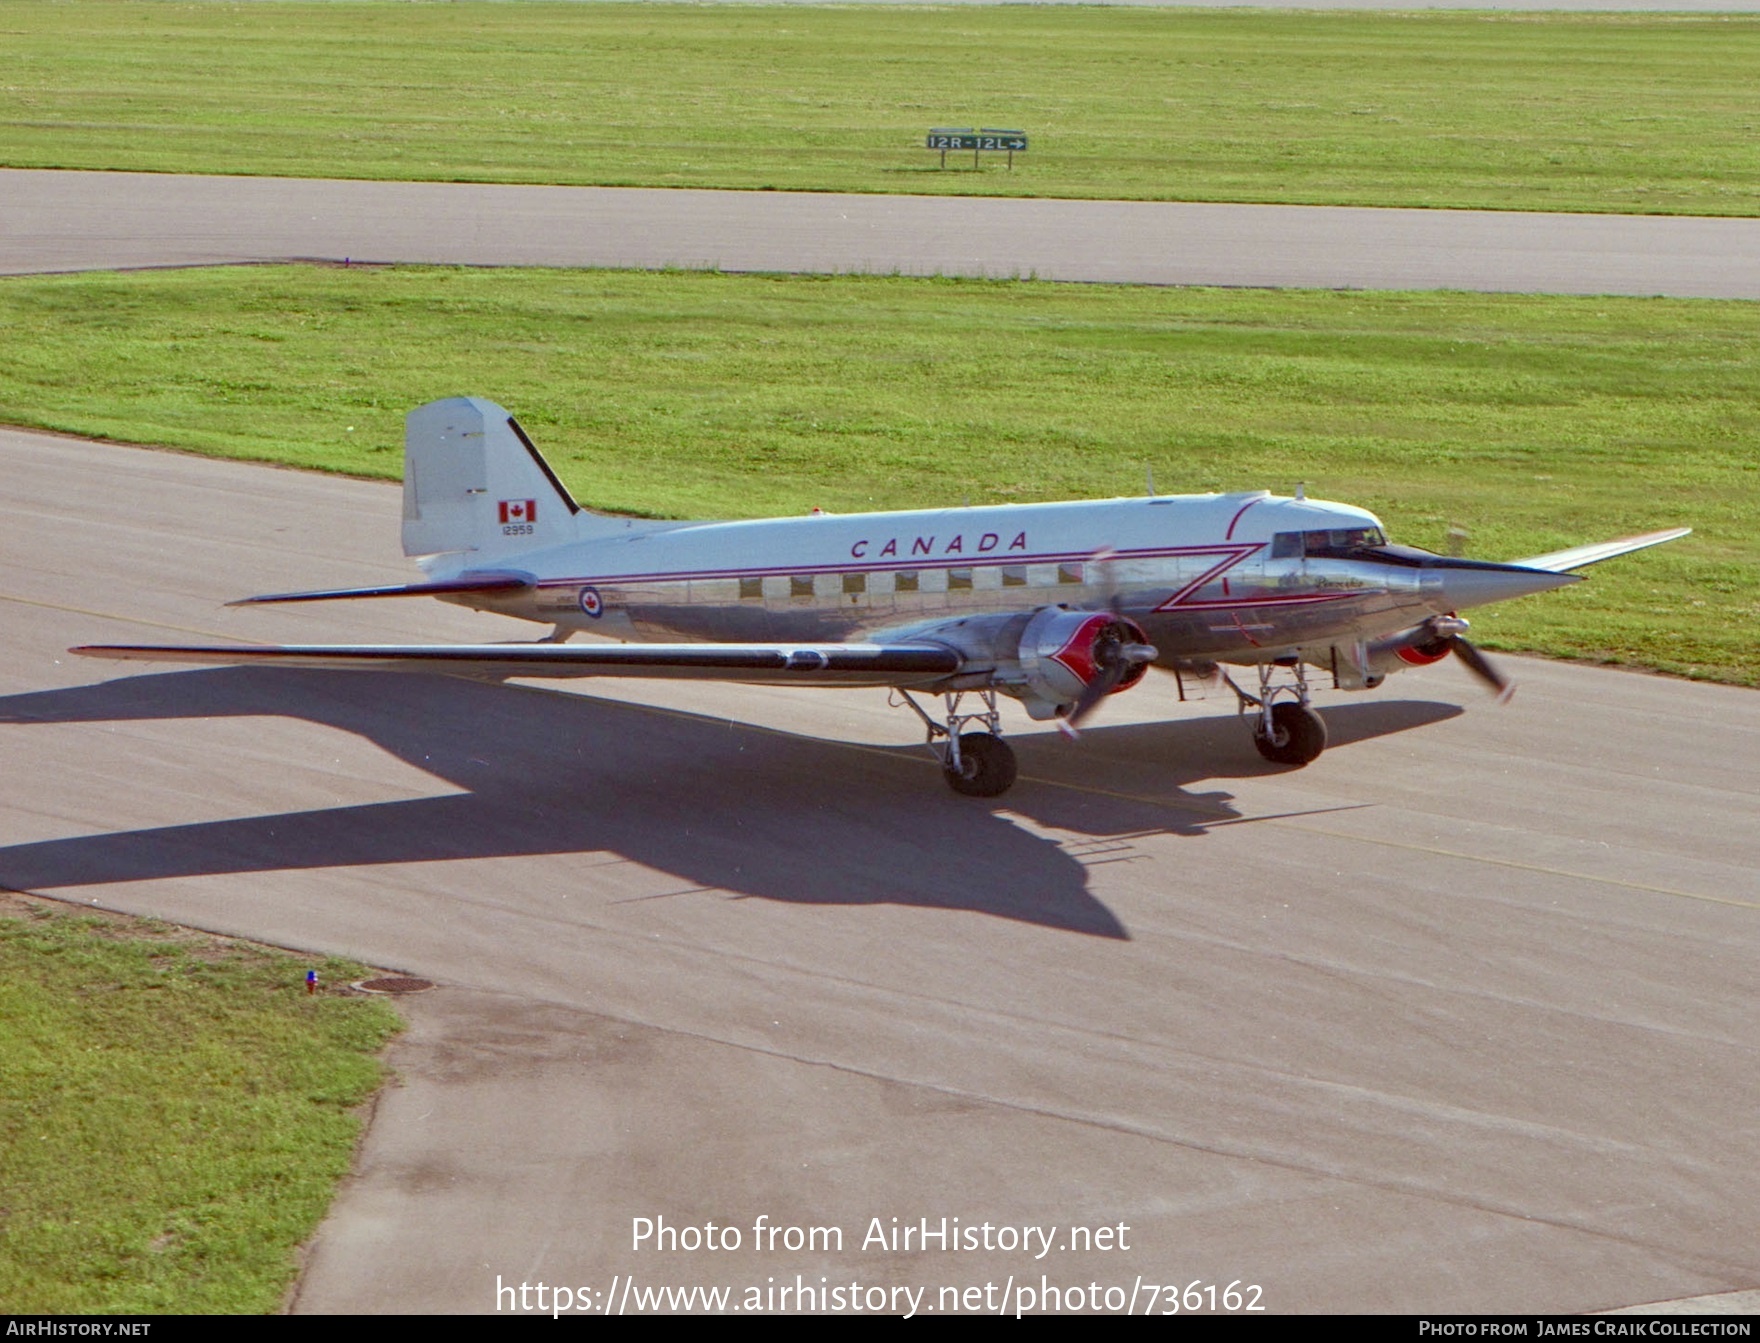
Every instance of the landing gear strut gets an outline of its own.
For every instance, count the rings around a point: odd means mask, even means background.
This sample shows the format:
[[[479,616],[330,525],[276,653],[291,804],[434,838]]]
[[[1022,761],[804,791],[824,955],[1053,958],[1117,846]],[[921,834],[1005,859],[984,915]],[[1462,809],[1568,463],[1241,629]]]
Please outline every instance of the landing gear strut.
[[[1259,689],[1257,696],[1245,691],[1230,678],[1225,678],[1238,697],[1241,715],[1251,717],[1254,745],[1262,756],[1273,763],[1301,767],[1320,756],[1327,743],[1327,730],[1323,719],[1311,708],[1305,670],[1299,658],[1287,657],[1258,665]]]
[[[996,797],[1009,790],[1017,776],[1017,763],[1012,749],[1000,737],[1000,718],[993,690],[976,691],[984,706],[982,712],[960,713],[963,692],[945,693],[946,721],[937,723],[905,690],[896,694],[923,721],[927,731],[928,745],[940,761],[947,784],[957,793],[977,797]],[[963,731],[967,723],[983,723],[986,731]]]

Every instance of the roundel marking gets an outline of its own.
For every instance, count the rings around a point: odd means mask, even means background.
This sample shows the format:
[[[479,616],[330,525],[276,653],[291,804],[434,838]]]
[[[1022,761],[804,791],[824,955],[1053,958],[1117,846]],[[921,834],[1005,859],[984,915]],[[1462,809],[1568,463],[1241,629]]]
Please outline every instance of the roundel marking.
[[[582,613],[592,619],[598,619],[603,615],[604,609],[603,599],[596,589],[590,586],[581,588],[578,599],[578,604]]]

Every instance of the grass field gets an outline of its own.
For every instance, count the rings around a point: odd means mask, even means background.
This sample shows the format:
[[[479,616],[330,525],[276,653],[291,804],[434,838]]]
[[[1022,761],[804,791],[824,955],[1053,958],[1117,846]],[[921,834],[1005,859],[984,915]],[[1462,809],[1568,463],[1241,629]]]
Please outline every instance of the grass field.
[[[377,178],[1755,215],[1760,205],[1760,15],[1313,13],[1023,6],[942,8],[568,4],[172,4],[11,1],[0,8],[0,165]],[[993,125],[1027,130],[1034,146],[1014,170],[939,170],[922,137],[932,125]]]
[[[351,1159],[361,1121],[353,1109],[374,1091],[381,1073],[374,1054],[399,1026],[384,1001],[303,992],[303,975],[314,967],[329,986],[362,977],[361,966],[301,958],[145,921],[69,915],[0,896],[0,1136],[0,1311],[19,1313],[262,1313],[277,1310],[296,1270],[295,1250],[315,1229]]]
[[[1679,523],[1699,529],[1688,541],[1605,565],[1580,587],[1474,615],[1489,645],[1622,662],[1749,684],[1760,682],[1753,636],[1760,602],[1760,304],[1733,302],[1076,286],[1045,283],[659,273],[257,267],[0,280],[0,420],[371,476],[399,474],[403,412],[432,397],[480,393],[513,409],[582,500],[602,509],[663,516],[748,516],[1137,493],[1149,467],[1163,492],[1309,487],[1310,493],[1375,508],[1400,539],[1439,548],[1450,523],[1472,531],[1474,555],[1502,559]]]

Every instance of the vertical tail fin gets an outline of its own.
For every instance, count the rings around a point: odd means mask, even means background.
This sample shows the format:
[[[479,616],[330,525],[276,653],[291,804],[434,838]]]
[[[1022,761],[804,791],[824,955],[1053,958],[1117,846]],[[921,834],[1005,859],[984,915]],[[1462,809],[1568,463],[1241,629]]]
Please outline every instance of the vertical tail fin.
[[[407,414],[402,539],[406,556],[473,551],[473,564],[574,540],[581,534],[580,518],[596,516],[584,513],[508,412],[497,404],[480,398],[454,398],[431,402]]]

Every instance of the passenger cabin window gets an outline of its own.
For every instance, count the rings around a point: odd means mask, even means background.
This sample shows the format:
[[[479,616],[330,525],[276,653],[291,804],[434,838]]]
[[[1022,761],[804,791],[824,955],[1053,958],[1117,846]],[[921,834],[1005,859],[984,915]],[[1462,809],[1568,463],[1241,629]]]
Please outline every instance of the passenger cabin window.
[[[762,599],[762,579],[758,577],[742,577],[739,581],[741,599]]]
[[[901,571],[895,575],[895,592],[915,592],[919,590],[918,574],[914,571]]]

